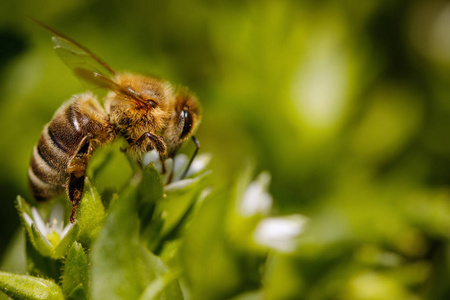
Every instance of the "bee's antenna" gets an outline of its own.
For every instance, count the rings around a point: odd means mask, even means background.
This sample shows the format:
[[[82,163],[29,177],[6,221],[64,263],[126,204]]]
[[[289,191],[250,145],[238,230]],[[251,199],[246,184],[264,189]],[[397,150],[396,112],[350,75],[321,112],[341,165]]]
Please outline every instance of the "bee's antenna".
[[[194,136],[192,136],[192,141],[195,143],[196,147],[196,148],[186,168],[181,177],[182,178],[184,178],[187,174],[190,167],[193,161],[197,154],[200,147],[200,143],[196,137]]]

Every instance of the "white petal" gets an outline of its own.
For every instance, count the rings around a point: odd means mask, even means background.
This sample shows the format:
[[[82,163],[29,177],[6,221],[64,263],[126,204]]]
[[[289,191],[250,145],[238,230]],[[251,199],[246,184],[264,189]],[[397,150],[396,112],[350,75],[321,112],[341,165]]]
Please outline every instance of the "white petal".
[[[47,229],[47,227],[44,222],[39,213],[35,207],[33,207],[31,208],[32,216],[33,218],[38,230],[45,236],[48,234]]]
[[[175,156],[174,161],[174,181],[180,180],[182,175],[186,168],[189,160],[186,154],[179,154]]]
[[[267,215],[272,207],[273,200],[271,195],[266,191],[269,183],[270,183],[270,176],[268,172],[263,172],[258,176],[257,180],[251,183],[247,188],[245,192],[242,200],[237,202],[239,206],[238,208],[240,213],[245,217],[252,216],[256,214],[260,214]]]
[[[211,170],[208,170],[197,176],[193,178],[189,178],[176,181],[173,182],[165,186],[164,190],[167,192],[170,192],[181,189],[194,183],[201,180],[206,176],[209,176],[207,175],[211,174]]]
[[[297,246],[298,238],[303,232],[308,219],[301,215],[292,215],[284,217],[275,217],[263,219],[257,226],[253,234],[253,237],[256,243],[273,249],[282,252],[293,252]]]
[[[143,156],[142,162],[143,166],[145,166],[152,162],[154,163],[159,162],[159,155],[157,151],[156,150],[152,150],[152,151],[145,153]],[[156,164],[155,165],[156,167]]]
[[[162,182],[166,182],[170,175],[173,169],[173,167],[172,169],[173,159],[169,158],[164,161],[166,172],[165,174],[162,174],[162,164],[159,157],[159,153],[155,150],[150,151],[144,154],[142,162],[143,166],[145,166],[151,163],[154,165],[155,169],[159,172],[161,176]]]
[[[176,181],[166,185],[165,190],[167,192],[178,190],[183,188],[197,181],[197,179],[184,179],[182,180]]]
[[[198,203],[202,203],[211,193],[213,190],[214,189],[210,186],[208,187],[203,190],[202,191],[199,196],[197,201]]]
[[[60,235],[60,239],[61,241],[64,237],[69,231],[73,226],[73,223],[70,223],[67,225],[66,226],[60,234],[59,237]]]
[[[27,225],[31,227],[31,226],[34,222],[30,216],[28,214],[24,212],[23,215],[24,220],[26,221]]]
[[[211,160],[211,154],[207,153],[204,153],[197,155],[190,167],[186,175],[186,177],[188,177],[196,174],[200,172],[208,165]]]

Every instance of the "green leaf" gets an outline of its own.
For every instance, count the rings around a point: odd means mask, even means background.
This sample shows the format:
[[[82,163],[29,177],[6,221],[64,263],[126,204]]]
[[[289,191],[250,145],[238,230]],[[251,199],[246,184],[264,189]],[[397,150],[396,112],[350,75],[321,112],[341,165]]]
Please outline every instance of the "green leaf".
[[[55,260],[49,257],[42,256],[31,243],[27,238],[26,245],[26,250],[27,270],[30,275],[42,277],[51,278],[56,281],[60,281],[62,265],[61,264],[61,260]]]
[[[266,264],[266,269],[265,276],[266,280],[265,289],[265,293],[268,299],[304,299],[305,295],[304,294],[308,284],[302,277],[302,270],[305,264],[311,264],[313,260],[309,259],[309,261],[303,263],[301,260],[295,257],[281,254],[273,254],[270,259]],[[320,294],[326,289],[325,284],[325,277],[320,288]],[[332,280],[333,284],[337,281],[341,284],[343,283],[337,280],[343,280],[342,278]],[[344,275],[345,272],[342,269],[340,275]],[[314,281],[314,279],[308,278],[309,280]],[[323,297],[322,299],[327,299],[327,297]]]
[[[138,184],[137,189],[137,196],[140,200],[139,217],[141,221],[141,237],[147,244],[150,250],[152,249],[152,245],[158,243],[161,230],[163,226],[163,221],[161,217],[161,211],[157,210],[158,205],[163,199],[163,186],[159,172],[155,168],[153,164],[150,164],[143,168],[141,180]]]
[[[91,185],[90,181],[86,179],[84,195],[80,202],[79,207],[77,211],[77,223],[79,224],[80,230],[78,235],[78,239],[83,245],[88,246],[96,239],[101,229],[104,222],[105,216],[105,211],[99,194],[96,188]]]
[[[109,215],[101,232],[92,249],[92,285],[91,290],[93,299],[138,299],[149,284],[167,270],[162,261],[143,246],[139,236],[140,228],[139,211],[155,197],[160,189],[145,189],[146,185],[152,183],[147,182],[144,169],[142,185],[138,187],[131,185],[111,204]],[[154,179],[150,169],[148,175]]]
[[[180,289],[175,287],[178,286],[176,281],[180,274],[171,272],[166,274],[162,277],[160,277],[153,281],[151,283],[145,290],[139,299],[140,300],[168,299],[175,300],[180,299],[184,299],[183,295]]]
[[[205,201],[198,211],[195,217],[186,229],[183,242],[180,249],[180,261],[182,262],[187,279],[192,291],[192,299],[222,299],[230,297],[240,291],[243,277],[240,271],[238,263],[227,240],[224,227],[229,197],[229,193],[222,193],[210,197],[208,201]]]
[[[86,295],[88,292],[89,285],[88,270],[88,262],[83,248],[81,244],[76,241],[69,250],[65,264],[64,269],[62,280],[62,285],[63,291],[66,296],[70,295],[74,293],[76,289],[82,289]]]
[[[52,256],[52,246],[46,237],[42,235],[42,233],[38,230],[37,226],[33,223],[31,226],[31,234],[32,238],[35,242],[36,248],[41,255],[46,256]]]
[[[25,228],[28,234],[30,241],[33,245],[35,247],[37,247],[33,235],[31,227],[31,212],[29,204],[20,196],[17,196],[16,200],[17,204],[16,206],[19,212],[20,217],[22,224]]]
[[[156,210],[161,217],[161,227],[158,239],[155,238],[151,239],[152,243],[150,248],[158,253],[161,249],[163,242],[177,238],[179,231],[185,226],[191,215],[192,209],[196,203],[200,200],[204,187],[205,179],[210,172],[205,172],[202,174],[195,178],[182,180],[183,181],[189,181],[189,184],[179,189],[165,189],[167,195],[156,204]]]
[[[142,173],[142,177],[137,187],[137,196],[139,199],[140,206],[139,211],[139,216],[141,220],[141,224],[142,228],[144,228],[151,223],[154,210],[155,204],[160,202],[163,197],[164,192],[163,189],[163,184],[159,172],[155,168],[153,164],[150,164],[143,168]]]
[[[265,295],[263,291],[262,291],[256,290],[258,291],[253,291],[244,293],[237,296],[229,300],[257,300],[270,299],[266,297],[265,296]]]
[[[47,300],[58,299],[64,299],[62,291],[60,287],[56,284],[53,281],[36,277],[25,275],[20,275],[3,272],[0,272],[0,290],[2,291],[10,297],[14,299],[23,299],[32,300],[43,299]]]
[[[84,300],[88,299],[87,295],[86,294],[85,288],[80,284],[73,290],[67,298],[69,300]]]
[[[26,213],[29,215],[31,215],[31,212],[29,204],[19,195],[16,199],[17,204],[16,206],[19,212]]]
[[[179,258],[180,258],[179,254],[179,250],[182,243],[183,242],[181,238],[176,240],[168,241],[165,243],[159,256],[166,266],[168,266],[170,269],[175,270],[180,266]]]

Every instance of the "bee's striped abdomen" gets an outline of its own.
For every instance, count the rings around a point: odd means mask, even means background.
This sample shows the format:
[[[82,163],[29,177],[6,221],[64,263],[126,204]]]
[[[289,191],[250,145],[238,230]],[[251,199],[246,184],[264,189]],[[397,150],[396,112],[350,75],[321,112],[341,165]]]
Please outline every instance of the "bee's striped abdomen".
[[[90,94],[84,94],[76,97],[62,106],[55,114],[51,122],[46,125],[37,144],[33,150],[30,167],[28,171],[29,185],[34,196],[39,202],[55,196],[64,191],[69,175],[67,170],[69,162],[74,155],[84,137],[89,133],[94,132],[102,128],[99,122],[94,122],[90,116],[90,112],[94,109],[89,106],[87,113],[84,108],[86,104],[97,100]]]
[[[63,185],[67,177],[65,173],[64,162],[65,162],[66,167],[68,159],[66,154],[58,152],[54,150],[55,146],[51,142],[48,132],[48,124],[45,128],[37,145],[34,147],[30,167],[28,171],[28,177],[30,186],[34,196],[39,201],[55,196],[64,190]]]

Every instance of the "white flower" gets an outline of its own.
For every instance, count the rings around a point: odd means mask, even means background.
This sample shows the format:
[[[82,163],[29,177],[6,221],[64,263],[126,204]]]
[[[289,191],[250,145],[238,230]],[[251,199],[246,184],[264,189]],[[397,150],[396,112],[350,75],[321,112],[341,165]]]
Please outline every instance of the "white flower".
[[[249,217],[258,214],[266,215],[271,211],[272,205],[273,200],[271,195],[267,191],[270,183],[271,177],[268,172],[262,172],[257,178],[256,180],[249,184],[245,191],[242,200],[237,202],[238,206],[238,210],[243,217]]]
[[[50,214],[50,218],[45,221],[35,207],[29,208],[28,204],[20,197],[18,197],[18,207],[31,241],[38,252],[45,256],[49,256],[54,258],[58,258],[62,257],[69,246],[74,242],[78,232],[78,223],[69,223],[64,228],[64,209],[62,203],[55,203]]]
[[[45,222],[35,207],[32,207],[31,210],[32,218],[27,213],[23,212],[24,218],[29,226],[30,226],[34,223],[41,234],[46,238],[50,245],[54,248],[73,226],[71,222],[65,227],[63,228],[64,207],[60,203],[56,203],[53,207],[49,218]]]
[[[256,243],[280,252],[288,253],[293,251],[297,248],[298,238],[304,231],[305,226],[308,220],[305,216],[299,215],[290,215],[283,217],[272,217],[261,220],[257,226],[253,234],[253,238]]]
[[[162,181],[166,184],[166,190],[173,190],[185,187],[198,180],[191,177],[197,175],[204,170],[211,160],[211,155],[207,153],[202,153],[196,156],[184,178],[182,176],[186,169],[189,162],[188,156],[184,154],[179,154],[174,157],[174,159],[169,158],[164,161],[166,172],[162,175],[162,164],[159,158],[159,154],[156,150],[152,150],[144,155],[142,162],[144,166],[151,162],[160,173]]]

